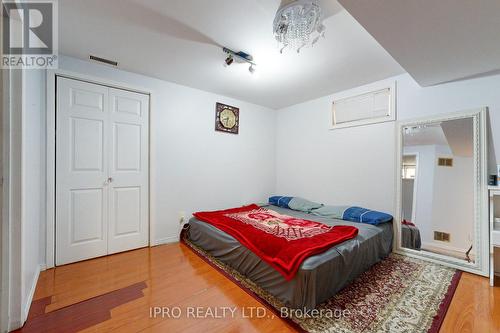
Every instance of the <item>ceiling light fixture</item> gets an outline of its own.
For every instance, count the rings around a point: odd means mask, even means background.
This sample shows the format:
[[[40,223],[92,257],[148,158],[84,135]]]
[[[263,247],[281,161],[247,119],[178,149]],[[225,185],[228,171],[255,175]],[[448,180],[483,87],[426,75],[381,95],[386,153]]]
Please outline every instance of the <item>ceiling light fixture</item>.
[[[227,55],[227,57],[225,60],[225,66],[230,66],[236,60],[237,63],[245,63],[250,65],[249,67],[249,71],[252,75],[256,72],[256,68],[257,66],[255,62],[253,62],[253,57],[250,55],[244,52],[240,51],[241,52],[236,52],[230,49],[224,47],[223,50]]]
[[[279,53],[283,53],[284,49],[288,47],[294,49],[299,53],[302,48],[308,45],[313,45],[318,41],[320,37],[324,37],[326,28],[322,22],[322,10],[317,1],[318,0],[283,0],[276,14],[273,25],[274,35],[281,48]]]

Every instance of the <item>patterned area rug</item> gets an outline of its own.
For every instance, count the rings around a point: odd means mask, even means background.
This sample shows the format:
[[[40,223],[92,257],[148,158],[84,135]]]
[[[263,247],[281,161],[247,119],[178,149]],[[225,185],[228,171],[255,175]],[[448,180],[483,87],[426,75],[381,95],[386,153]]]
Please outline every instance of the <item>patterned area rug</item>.
[[[438,332],[457,286],[461,275],[460,271],[409,257],[393,254],[364,273],[333,297],[317,307],[314,312],[295,311],[284,307],[279,300],[227,265],[219,261],[184,238],[184,243],[203,259],[264,304],[268,305],[278,316],[287,321],[299,331],[306,332],[364,333],[387,332],[416,333],[421,332],[434,333]]]

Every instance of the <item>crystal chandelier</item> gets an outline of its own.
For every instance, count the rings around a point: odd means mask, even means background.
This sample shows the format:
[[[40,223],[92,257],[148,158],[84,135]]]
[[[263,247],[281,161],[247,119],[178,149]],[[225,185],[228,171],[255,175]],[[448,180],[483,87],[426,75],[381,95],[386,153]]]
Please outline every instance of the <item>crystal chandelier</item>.
[[[304,46],[313,45],[318,41],[320,37],[324,37],[325,31],[325,27],[322,22],[322,11],[316,0],[297,0],[293,1],[287,0],[283,0],[281,5],[276,14],[273,26],[275,38],[279,43],[281,48],[280,53],[286,48],[295,49],[298,54]]]

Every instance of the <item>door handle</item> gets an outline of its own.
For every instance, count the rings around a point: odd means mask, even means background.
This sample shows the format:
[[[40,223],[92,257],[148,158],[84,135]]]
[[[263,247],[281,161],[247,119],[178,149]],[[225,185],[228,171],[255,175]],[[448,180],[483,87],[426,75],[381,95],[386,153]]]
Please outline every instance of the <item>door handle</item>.
[[[109,177],[104,183],[105,187],[106,186],[113,182],[113,178],[111,177]]]

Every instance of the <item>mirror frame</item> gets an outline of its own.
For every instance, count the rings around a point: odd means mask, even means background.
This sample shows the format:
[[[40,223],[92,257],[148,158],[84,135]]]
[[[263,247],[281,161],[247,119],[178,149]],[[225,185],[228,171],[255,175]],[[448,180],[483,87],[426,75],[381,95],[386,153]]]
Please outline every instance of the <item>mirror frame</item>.
[[[393,247],[395,253],[425,260],[484,276],[489,276],[489,242],[488,203],[487,160],[488,146],[487,135],[487,116],[488,108],[482,108],[410,120],[403,120],[397,122],[396,179],[396,210],[394,227],[394,242]],[[401,227],[402,205],[401,199],[402,187],[401,173],[403,152],[403,127],[423,125],[450,120],[462,119],[465,118],[473,118],[473,139],[474,153],[473,157],[474,169],[474,233],[475,263],[468,263],[463,260],[431,252],[425,252],[401,247]]]

